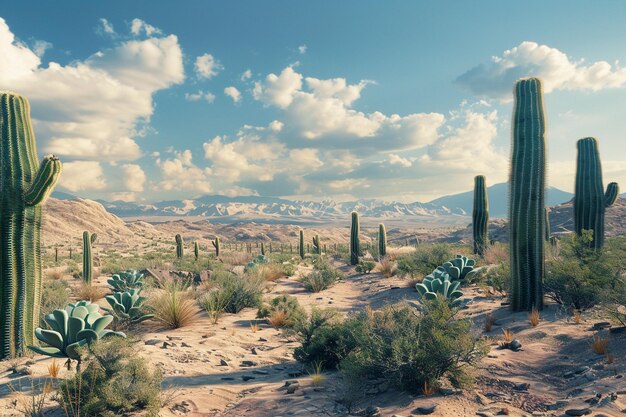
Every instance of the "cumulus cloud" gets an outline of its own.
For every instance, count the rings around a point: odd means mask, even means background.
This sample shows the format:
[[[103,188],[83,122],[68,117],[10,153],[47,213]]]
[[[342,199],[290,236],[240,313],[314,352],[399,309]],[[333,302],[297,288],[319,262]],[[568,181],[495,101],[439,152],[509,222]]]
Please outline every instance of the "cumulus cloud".
[[[252,78],[252,71],[249,69],[248,69],[240,76],[241,81],[246,81]]]
[[[161,34],[162,32],[160,29],[153,26],[138,18],[132,19],[130,31],[133,35],[137,36],[143,33],[147,36],[151,36]]]
[[[58,154],[64,157],[105,161],[132,160],[141,156],[141,151],[135,140],[153,113],[152,95],[157,91],[182,82],[184,77],[181,49],[177,37],[173,35],[123,42],[111,48],[99,51],[84,60],[65,65],[53,62],[43,67],[39,58],[32,50],[16,40],[5,21],[0,17],[0,53],[5,59],[0,60],[0,89],[9,89],[25,95],[30,99],[33,119],[37,126],[38,142],[44,151]],[[157,33],[143,25],[141,31],[153,34]]]
[[[67,162],[63,164],[63,172],[60,178],[59,185],[64,188],[72,192],[88,190],[101,190],[107,186],[103,173],[102,165],[96,161],[74,161],[72,162]]]
[[[195,61],[195,70],[198,77],[202,79],[210,79],[217,75],[223,68],[223,67],[210,53],[206,53],[202,55],[197,57]]]
[[[305,78],[291,67],[286,67],[279,75],[269,74],[264,81],[256,82],[253,91],[253,97],[266,105],[284,110],[286,132],[289,136],[320,143],[333,148],[357,149],[361,152],[402,150],[422,148],[433,143],[437,138],[437,131],[445,120],[444,115],[437,113],[419,113],[402,116],[396,114],[386,115],[378,111],[367,114],[354,109],[353,105],[360,98],[362,90],[372,82],[364,80],[356,84],[348,84],[345,78],[321,79],[310,77]]]
[[[146,176],[143,170],[140,165],[134,164],[126,164],[121,166],[121,171],[123,175],[123,182],[125,187],[128,191],[135,192],[144,192],[144,185],[146,181]]]
[[[404,158],[396,154],[390,154],[388,160],[389,164],[394,165],[400,165],[404,167],[411,167],[415,158]]]
[[[581,60],[575,61],[558,49],[532,42],[526,41],[513,48],[505,51],[501,56],[493,56],[489,62],[481,64],[471,69],[457,78],[456,82],[477,95],[501,99],[512,99],[512,89],[515,81],[520,78],[534,76],[544,80],[544,91],[548,93],[554,90],[586,90],[597,91],[602,89],[623,87],[626,83],[626,68],[612,65],[605,61],[599,61],[588,64]]]
[[[97,33],[113,37],[115,37],[117,34],[112,23],[111,23],[105,18],[100,18],[99,20],[99,24],[96,30]]]
[[[157,157],[156,164],[160,168],[162,175],[162,179],[157,190],[172,191],[187,191],[207,193],[212,191],[211,176],[212,172],[210,168],[200,168],[193,164],[192,159],[192,153],[189,149],[181,152],[175,152],[174,157],[163,160]]]
[[[233,86],[229,86],[224,89],[224,94],[232,99],[234,103],[239,103],[241,100],[241,93],[237,88]]]
[[[216,97],[215,95],[210,92],[204,92],[200,90],[196,93],[185,93],[185,99],[188,101],[193,101],[191,102],[197,101],[204,100],[208,102],[209,103],[213,103]]]

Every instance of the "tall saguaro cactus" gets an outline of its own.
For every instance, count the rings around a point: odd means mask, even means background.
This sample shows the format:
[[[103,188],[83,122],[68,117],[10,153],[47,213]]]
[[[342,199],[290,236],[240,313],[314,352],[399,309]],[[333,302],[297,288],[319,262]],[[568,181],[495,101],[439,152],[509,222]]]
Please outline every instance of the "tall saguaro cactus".
[[[194,256],[196,261],[198,260],[199,256],[199,245],[198,241],[194,241]]]
[[[184,254],[184,242],[182,237],[180,234],[176,234],[175,238],[176,244],[176,255],[178,259],[182,259]]]
[[[379,258],[385,257],[387,253],[387,242],[386,229],[383,223],[379,224],[378,245]]]
[[[220,241],[219,237],[216,236],[215,240],[211,242],[215,248],[216,258],[219,258],[220,252]]]
[[[545,218],[545,222],[544,237],[546,241],[550,241],[551,233],[551,229],[549,212],[548,207],[544,208]]]
[[[302,260],[303,259],[305,258],[304,239],[304,234],[303,230],[300,230],[299,233],[299,254]]]
[[[35,139],[30,120],[30,105],[25,97],[12,93],[0,92],[0,360],[23,354],[26,346],[38,343],[34,336],[35,326],[39,322],[42,288],[42,274],[40,244],[40,233],[43,203],[52,191],[61,172],[61,164],[55,156],[46,156],[39,164],[36,150]]]
[[[512,308],[516,311],[530,310],[534,307],[541,310],[543,303],[543,279],[545,267],[544,241],[545,225],[545,169],[546,165],[545,122],[543,98],[541,81],[535,77],[517,81],[514,90],[515,101],[514,105],[512,146],[510,174],[509,221],[510,237],[511,299]]]
[[[322,251],[320,241],[319,235],[316,234],[312,239],[313,245],[313,253],[318,254],[316,255],[321,255]]]
[[[602,248],[604,241],[605,210],[616,201],[619,193],[618,183],[613,182],[608,185],[605,193],[603,188],[602,171],[597,141],[594,137],[580,139],[577,143],[578,154],[577,159],[574,204],[574,224],[576,234],[580,236],[583,230],[593,230],[593,239],[589,246],[596,249]]]
[[[351,217],[352,222],[351,223],[350,253],[351,265],[356,265],[359,263],[360,249],[359,233],[360,229],[359,224],[359,217],[357,212],[352,212]]]
[[[83,281],[88,284],[91,284],[93,276],[93,263],[92,244],[97,240],[97,234],[91,234],[87,231],[83,231]]]
[[[474,178],[474,195],[472,221],[474,248],[474,253],[482,255],[485,248],[488,242],[488,225],[489,213],[488,198],[485,178],[483,175],[479,175]]]

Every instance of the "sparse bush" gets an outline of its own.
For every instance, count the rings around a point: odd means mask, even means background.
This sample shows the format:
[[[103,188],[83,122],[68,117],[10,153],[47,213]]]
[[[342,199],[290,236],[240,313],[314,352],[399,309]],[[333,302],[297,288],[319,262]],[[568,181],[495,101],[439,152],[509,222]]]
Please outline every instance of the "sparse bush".
[[[331,287],[339,280],[344,279],[344,274],[340,271],[334,268],[327,268],[329,269],[315,270],[300,279],[300,280],[304,285],[307,291],[314,292],[319,292]]]
[[[213,287],[201,300],[201,304],[207,311],[215,313],[220,306],[223,306],[222,311],[229,313],[238,313],[243,309],[249,307],[257,307],[261,304],[263,291],[265,287],[265,280],[254,273],[248,274],[241,276],[233,274],[229,272],[223,272],[214,275],[211,279],[211,284]]]
[[[42,295],[42,303],[40,311],[40,327],[47,328],[47,326],[43,318],[48,314],[57,309],[64,309],[66,305],[70,303],[70,289],[67,283],[63,280],[53,281],[46,280],[43,282]]]
[[[150,370],[145,360],[140,357],[128,340],[120,338],[112,338],[103,340],[90,344],[84,351],[84,370],[63,381],[58,389],[60,401],[66,415],[74,417],[115,417],[140,413],[145,416],[157,417],[161,408],[160,389],[162,378],[159,372]]]
[[[301,345],[294,350],[294,356],[297,361],[310,365],[317,364],[322,364],[325,369],[335,369],[339,364],[355,347],[351,337],[345,330],[341,323],[340,315],[334,309],[318,309],[313,307],[309,316],[295,325],[294,330],[300,339]]]
[[[357,273],[364,274],[368,274],[375,268],[376,264],[375,262],[369,261],[361,261],[360,263],[356,265],[355,269]]]
[[[80,300],[86,300],[94,302],[99,300],[103,298],[108,293],[108,289],[94,285],[85,283],[81,283],[79,287],[75,290],[75,296]]]
[[[182,289],[180,285],[176,284],[171,284],[166,287],[163,292],[150,301],[149,305],[154,313],[154,318],[168,328],[172,329],[185,327],[195,322],[198,318],[198,310],[191,293]]]
[[[274,298],[269,304],[265,304],[260,307],[257,313],[257,318],[267,318],[269,323],[274,327],[290,327],[304,318],[305,314],[296,297],[288,295],[282,295]]]
[[[388,258],[390,257],[384,257],[379,263],[378,269],[379,271],[384,276],[382,277],[388,278],[394,275],[395,275],[397,269],[395,263]]]
[[[397,265],[398,273],[405,276],[423,276],[429,274],[436,268],[452,258],[454,254],[450,245],[444,244],[435,244],[431,245],[421,245],[417,247],[415,251],[398,255],[397,260]]]
[[[478,275],[478,278],[480,285],[492,287],[496,291],[502,293],[508,293],[510,288],[510,266],[508,261],[496,265],[483,268]]]

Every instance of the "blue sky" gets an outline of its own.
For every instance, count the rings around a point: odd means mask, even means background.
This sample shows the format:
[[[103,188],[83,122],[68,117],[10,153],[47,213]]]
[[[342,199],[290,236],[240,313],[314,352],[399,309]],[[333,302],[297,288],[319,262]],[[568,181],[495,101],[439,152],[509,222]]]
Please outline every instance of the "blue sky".
[[[190,198],[201,194],[260,195],[315,199],[381,198],[408,201],[423,201],[472,188],[474,174],[485,174],[489,184],[507,180],[512,84],[521,76],[540,76],[545,82],[551,186],[572,190],[576,139],[588,136],[599,137],[606,181],[626,182],[626,152],[622,138],[626,129],[626,70],[618,63],[626,58],[626,3],[614,1],[572,1],[526,2],[524,7],[503,1],[378,2],[366,1],[212,1],[159,2],[155,1],[62,2],[22,1],[0,11],[0,89],[17,91],[30,98],[40,153],[60,154],[65,167],[59,188],[86,197],[143,201]]]

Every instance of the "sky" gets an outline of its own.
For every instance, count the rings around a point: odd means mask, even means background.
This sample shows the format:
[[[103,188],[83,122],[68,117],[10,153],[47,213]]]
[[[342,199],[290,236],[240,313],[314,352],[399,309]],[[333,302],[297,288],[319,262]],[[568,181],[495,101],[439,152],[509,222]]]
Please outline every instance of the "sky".
[[[301,1],[154,1],[22,1],[0,6],[0,88],[28,96],[40,156],[51,153],[60,156],[64,166],[58,189],[83,197],[140,202],[185,199],[207,194],[276,196],[294,199],[334,199],[339,201],[366,198],[405,201],[424,201],[472,189],[474,175],[486,175],[488,185],[506,181],[508,175],[513,84],[519,78],[538,75],[544,83],[547,130],[549,185],[573,191],[577,139],[590,136],[599,138],[605,183],[616,181],[626,184],[626,69],[619,63],[626,61],[626,1],[526,1],[523,8],[510,1]]]

